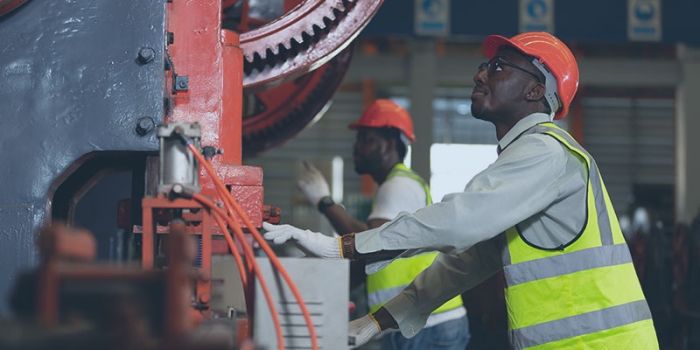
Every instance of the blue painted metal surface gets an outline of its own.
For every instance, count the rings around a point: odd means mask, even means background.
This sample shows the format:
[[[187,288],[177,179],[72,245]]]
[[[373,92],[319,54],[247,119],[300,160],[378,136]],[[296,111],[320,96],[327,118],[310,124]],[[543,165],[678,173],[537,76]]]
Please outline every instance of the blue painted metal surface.
[[[8,314],[7,295],[19,271],[37,263],[34,239],[36,231],[50,214],[51,190],[61,183],[58,179],[74,170],[77,160],[87,154],[99,155],[103,151],[156,151],[158,146],[154,133],[137,132],[138,120],[146,115],[160,122],[163,114],[165,23],[165,0],[53,0],[49,1],[30,1],[10,14],[0,18],[0,119],[3,125],[0,140],[0,177],[3,182],[0,191],[0,315]],[[153,57],[139,57],[139,52],[148,56],[152,52],[143,48],[152,48]]]

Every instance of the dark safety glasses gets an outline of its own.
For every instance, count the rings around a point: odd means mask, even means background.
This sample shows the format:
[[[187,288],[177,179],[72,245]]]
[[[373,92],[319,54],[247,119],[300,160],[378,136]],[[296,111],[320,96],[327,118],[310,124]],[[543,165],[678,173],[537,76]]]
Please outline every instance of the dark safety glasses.
[[[501,57],[496,56],[487,62],[481,63],[478,68],[478,73],[485,71],[487,71],[487,75],[490,77],[497,71],[502,70],[502,66],[508,66],[526,73],[534,77],[538,82],[543,83],[539,77],[535,74],[519,66],[508,61]]]

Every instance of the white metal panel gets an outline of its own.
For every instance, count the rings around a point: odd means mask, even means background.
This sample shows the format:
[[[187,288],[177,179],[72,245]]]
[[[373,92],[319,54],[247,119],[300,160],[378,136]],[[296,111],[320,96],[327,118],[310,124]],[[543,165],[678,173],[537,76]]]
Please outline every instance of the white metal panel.
[[[347,314],[349,295],[349,262],[345,260],[324,260],[316,258],[279,258],[280,261],[295,284],[305,303],[313,323],[319,350],[343,350],[348,348],[348,318]],[[312,350],[312,341],[298,301],[285,281],[267,258],[256,258],[275,305],[281,325],[285,349]],[[270,309],[259,282],[255,280],[254,314],[253,323],[255,344],[265,349],[278,349],[276,333]],[[328,284],[331,275],[333,282]]]

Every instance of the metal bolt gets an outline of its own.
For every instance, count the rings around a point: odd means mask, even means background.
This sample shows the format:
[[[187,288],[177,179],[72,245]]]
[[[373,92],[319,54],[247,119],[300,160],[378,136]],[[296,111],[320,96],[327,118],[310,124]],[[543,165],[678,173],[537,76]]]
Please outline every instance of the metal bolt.
[[[177,74],[174,78],[174,83],[173,88],[175,92],[180,91],[185,91],[189,89],[188,86],[189,79],[188,76],[177,76]]]
[[[138,60],[141,64],[145,64],[149,63],[153,61],[155,57],[155,50],[149,47],[144,47],[139,50],[138,56]]]
[[[155,126],[155,121],[150,117],[142,117],[138,119],[136,127],[136,131],[138,135],[144,136],[154,130]]]

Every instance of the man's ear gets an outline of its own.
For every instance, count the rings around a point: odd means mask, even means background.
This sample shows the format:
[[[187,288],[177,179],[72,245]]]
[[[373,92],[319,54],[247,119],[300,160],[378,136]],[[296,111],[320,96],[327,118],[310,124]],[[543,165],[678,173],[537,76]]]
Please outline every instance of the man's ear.
[[[546,90],[544,85],[540,83],[537,83],[528,91],[526,95],[526,99],[529,101],[537,101],[542,99],[544,95]]]
[[[386,146],[387,146],[387,150],[396,151],[397,149],[396,139],[392,138],[385,140],[387,141]]]

